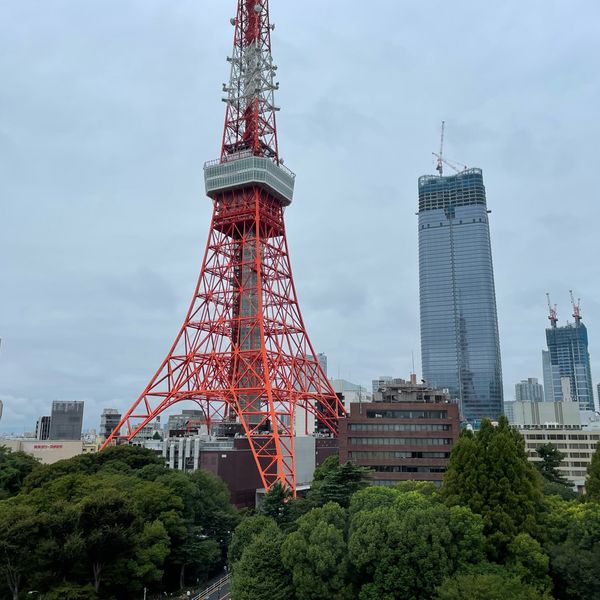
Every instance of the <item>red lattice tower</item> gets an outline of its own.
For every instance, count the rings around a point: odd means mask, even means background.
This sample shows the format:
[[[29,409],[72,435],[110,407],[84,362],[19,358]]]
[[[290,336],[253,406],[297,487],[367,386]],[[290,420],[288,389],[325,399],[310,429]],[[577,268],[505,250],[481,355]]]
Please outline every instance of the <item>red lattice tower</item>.
[[[227,107],[220,160],[205,164],[206,191],[214,206],[209,236],[200,275],[187,316],[171,350],[148,385],[106,441],[103,448],[119,439],[131,440],[148,422],[179,401],[195,401],[201,408],[210,431],[216,427],[246,435],[266,490],[278,481],[295,491],[294,435],[312,435],[314,417],[322,431],[337,433],[337,418],[345,412],[316,358],[301,316],[292,275],[284,224],[284,210],[292,201],[295,174],[283,166],[278,153],[274,97],[275,85],[271,48],[268,0],[238,0],[234,44],[229,85],[223,85]]]

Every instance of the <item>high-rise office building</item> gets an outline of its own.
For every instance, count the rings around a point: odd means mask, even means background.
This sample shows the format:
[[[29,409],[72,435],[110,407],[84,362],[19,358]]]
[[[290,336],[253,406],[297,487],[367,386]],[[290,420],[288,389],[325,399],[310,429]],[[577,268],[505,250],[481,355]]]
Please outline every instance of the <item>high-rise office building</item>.
[[[121,419],[121,413],[116,409],[111,408],[107,408],[102,411],[100,422],[100,430],[99,435],[105,439],[108,438],[113,431],[118,425]]]
[[[579,403],[580,410],[595,410],[594,402],[587,329],[583,323],[579,315],[573,323],[568,323],[564,326],[557,326],[556,321],[552,321],[552,326],[546,329],[546,338],[548,349],[546,359],[543,363],[544,371],[544,378],[551,381],[551,392],[546,392],[546,400],[557,402],[571,400]]]
[[[537,378],[529,378],[516,384],[515,385],[515,400],[521,402],[542,402],[544,399],[544,387],[539,383]]]
[[[52,406],[50,426],[50,434],[48,439],[53,440],[81,440],[84,405],[84,401],[53,401]]]
[[[472,421],[485,417],[497,418],[502,412],[503,392],[497,314],[487,206],[482,171],[475,167],[451,176],[422,176],[419,180],[419,257],[421,346],[423,375],[429,385],[449,390],[451,397],[459,400],[462,417]]]

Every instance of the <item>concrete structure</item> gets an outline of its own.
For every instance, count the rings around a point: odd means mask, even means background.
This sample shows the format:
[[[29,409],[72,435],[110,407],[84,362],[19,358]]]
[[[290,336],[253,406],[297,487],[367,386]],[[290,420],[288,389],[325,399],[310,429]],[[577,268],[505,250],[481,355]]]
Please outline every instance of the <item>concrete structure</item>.
[[[506,416],[510,423],[514,423],[514,409],[515,401],[506,401],[505,399],[504,404],[504,415]]]
[[[372,399],[372,394],[368,393],[365,387],[358,384],[356,384],[344,379],[332,379],[331,384],[334,390],[343,403],[345,410],[349,412],[351,403],[370,402]]]
[[[24,452],[38,459],[44,464],[51,464],[58,461],[72,458],[83,453],[83,442],[80,440],[53,440],[41,441],[33,439],[0,439],[0,446],[5,446],[15,452],[20,451]]]
[[[37,440],[45,440],[49,439],[50,433],[51,416],[41,416],[36,423],[36,427],[35,436]]]
[[[514,401],[512,408],[512,417],[508,420],[513,424],[526,426],[549,425],[558,425],[581,426],[581,419],[579,405],[574,402],[522,402]]]
[[[544,379],[551,381],[551,391],[547,396],[547,400],[552,399],[557,402],[570,398],[574,401],[579,403],[581,410],[594,410],[595,406],[592,382],[587,330],[580,317],[573,323],[568,323],[560,328],[553,322],[551,327],[546,329],[546,337],[548,349],[548,357],[543,355]]]
[[[254,507],[257,491],[263,487],[248,441],[244,436],[222,437],[203,435],[190,435],[192,436],[172,437],[163,440],[146,440],[140,444],[152,450],[164,458],[166,466],[186,472],[192,472],[200,468],[207,470],[221,477],[229,488],[233,504],[242,507]],[[330,438],[318,438],[310,436],[300,436],[295,439],[297,485],[309,486],[316,465],[321,463],[324,459],[337,451],[337,441]]]
[[[587,468],[591,462],[592,456],[600,439],[600,428],[585,428],[575,425],[571,426],[563,425],[551,426],[537,425],[533,426],[521,426],[517,428],[525,438],[526,450],[529,458],[533,463],[540,460],[536,450],[539,446],[549,443],[553,444],[566,455],[565,459],[559,469],[562,475],[572,482],[574,488],[581,492],[584,488],[587,475]]]
[[[537,378],[529,378],[516,384],[515,385],[515,400],[519,402],[540,402],[544,401],[544,387],[539,383]]]
[[[545,401],[550,402],[555,402],[553,384],[551,363],[550,358],[550,352],[547,350],[542,350],[542,361],[543,377],[544,397]]]
[[[100,423],[100,430],[99,434],[101,438],[105,439],[110,436],[110,435],[120,422],[121,418],[121,413],[117,409],[111,408],[105,408],[101,414]]]
[[[202,429],[202,433],[208,433],[205,423],[205,415],[200,409],[185,409],[181,413],[169,415],[168,420],[168,437],[174,436],[197,433]]]
[[[84,401],[53,401],[52,406],[49,440],[81,440],[84,406]]]
[[[404,480],[431,481],[440,485],[446,469],[450,452],[459,434],[460,424],[458,405],[450,401],[449,397],[445,392],[426,386],[399,380],[393,380],[385,385],[380,386],[371,403],[352,403],[348,417],[340,421],[339,450],[340,462],[350,461],[372,469],[374,483],[378,485],[391,485]]]
[[[481,169],[472,168],[451,176],[423,176],[419,178],[419,210],[418,215],[419,249],[420,316],[423,375],[428,384],[440,389],[449,389],[451,398],[459,400],[462,416],[470,421],[477,421],[486,416],[496,420],[503,411],[503,392],[495,291],[486,194]]]

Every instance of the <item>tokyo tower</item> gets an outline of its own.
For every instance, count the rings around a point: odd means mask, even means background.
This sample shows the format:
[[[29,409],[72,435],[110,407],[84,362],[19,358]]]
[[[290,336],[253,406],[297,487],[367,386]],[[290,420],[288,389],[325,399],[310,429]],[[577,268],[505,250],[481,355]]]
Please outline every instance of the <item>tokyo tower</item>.
[[[283,165],[278,148],[274,94],[278,86],[272,59],[268,0],[238,0],[236,17],[230,21],[235,28],[230,80],[223,88],[226,113],[220,158],[204,166],[206,192],[213,204],[213,214],[199,279],[186,318],[169,352],[156,373],[106,441],[103,448],[120,440],[131,440],[151,420],[180,401],[194,401],[200,406],[209,431],[229,431],[247,438],[265,489],[279,481],[295,493],[294,434],[312,434],[315,418],[321,430],[336,435],[338,417],[345,412],[316,358],[301,316],[292,275],[285,230],[284,210],[292,201],[295,175]]]

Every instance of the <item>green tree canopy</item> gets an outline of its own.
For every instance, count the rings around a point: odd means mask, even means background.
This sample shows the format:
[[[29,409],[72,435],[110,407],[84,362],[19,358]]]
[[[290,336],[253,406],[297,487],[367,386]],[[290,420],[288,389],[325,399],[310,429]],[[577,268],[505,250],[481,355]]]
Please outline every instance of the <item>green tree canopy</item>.
[[[334,467],[332,460],[332,465],[326,471],[320,480],[313,482],[313,486],[308,495],[308,499],[317,506],[321,506],[329,502],[334,502],[345,508],[349,506],[350,500],[353,494],[357,491],[365,487],[369,484],[369,469],[355,465],[350,462]]]
[[[275,531],[268,527],[263,531],[254,536],[244,550],[241,557],[235,565],[232,583],[232,597],[236,600],[290,600],[295,597],[289,572],[283,565],[281,555],[285,537],[274,525]]]
[[[297,530],[289,535],[282,545],[282,554],[283,564],[292,575],[295,593],[297,600],[315,600],[321,598],[336,598],[340,600],[354,598],[352,586],[349,581],[346,535],[346,511],[336,503],[330,502],[321,507],[314,509],[299,519]]]
[[[590,464],[588,467],[588,472],[586,482],[586,499],[597,502],[600,502],[600,442],[598,442]]]
[[[548,443],[537,447],[536,452],[541,460],[534,464],[546,481],[553,483],[564,485],[566,488],[571,486],[569,481],[561,475],[560,471],[558,470],[566,455],[559,450],[555,444]]]
[[[482,564],[477,568],[459,572],[445,580],[436,590],[435,600],[552,600],[551,596],[521,581],[518,575],[514,573],[508,568],[497,565]]]
[[[23,485],[25,479],[34,471],[40,467],[39,461],[31,456],[23,452],[13,452],[5,446],[0,446],[0,500],[16,495],[20,490]]]
[[[356,494],[351,503],[351,520],[348,546],[352,572],[361,585],[359,596],[361,600],[380,598],[404,600],[423,600],[431,598],[436,586],[458,569],[481,561],[483,557],[484,539],[482,518],[464,507],[448,507],[439,501],[435,495],[427,496],[415,491],[403,492],[398,489],[390,489],[384,493],[369,494],[367,489]],[[397,496],[392,503],[391,493]]]
[[[521,532],[527,533],[536,538],[540,536],[539,521],[543,506],[541,479],[537,471],[527,459],[523,437],[508,422],[506,417],[502,417],[496,427],[488,420],[483,421],[479,432],[475,434],[467,431],[462,433],[456,446],[452,451],[441,492],[447,504],[468,506],[474,513],[482,515],[484,522],[484,531],[488,539],[488,555],[495,560],[501,560],[506,554],[506,549],[511,540]]]

